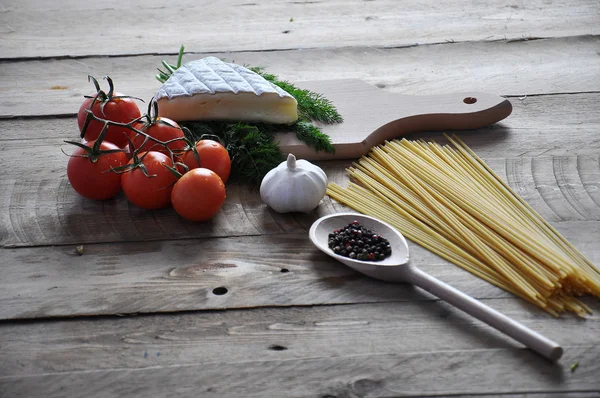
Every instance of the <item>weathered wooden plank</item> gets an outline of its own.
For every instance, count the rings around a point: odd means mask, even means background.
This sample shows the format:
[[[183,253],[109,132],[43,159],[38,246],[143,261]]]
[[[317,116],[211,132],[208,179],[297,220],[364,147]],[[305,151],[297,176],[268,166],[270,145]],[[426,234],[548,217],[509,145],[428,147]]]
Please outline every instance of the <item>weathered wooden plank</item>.
[[[0,226],[0,242],[5,245],[67,244],[129,240],[265,234],[302,231],[316,217],[336,210],[327,201],[301,226],[294,217],[280,215],[269,210],[261,202],[258,193],[232,185],[228,187],[228,198],[223,212],[207,225],[188,223],[180,219],[170,210],[146,212],[129,205],[123,197],[102,203],[85,200],[77,195],[68,185],[65,169],[68,157],[59,150],[72,151],[61,139],[77,139],[75,120],[71,118],[0,121],[2,132],[0,166],[4,172],[0,185]],[[600,94],[589,94],[544,96],[513,99],[514,112],[508,119],[490,128],[461,133],[466,142],[546,218],[551,221],[600,219],[600,173],[597,136],[598,126],[597,113],[588,111],[596,106]],[[323,162],[331,181],[343,183],[347,180],[343,170],[350,162]],[[440,139],[440,134],[423,133],[408,138]],[[47,138],[39,139],[42,134]]]
[[[436,3],[414,1],[398,3],[391,0],[371,2],[337,1],[281,2],[277,1],[243,2],[232,0],[211,3],[182,1],[171,7],[156,0],[145,2],[143,7],[112,0],[91,6],[77,1],[61,2],[60,6],[33,1],[14,1],[3,1],[0,17],[0,52],[2,58],[104,55],[122,55],[176,52],[183,42],[190,51],[203,52],[336,47],[353,45],[374,46],[400,46],[430,43],[571,36],[600,33],[597,21],[598,3],[592,0],[546,2],[539,0],[516,4],[512,1],[496,1],[494,6],[482,3],[469,4],[456,0],[444,0]],[[89,29],[91,20],[95,29]]]
[[[333,306],[253,309],[126,317],[62,320],[24,321],[0,324],[0,342],[4,348],[0,372],[1,376],[24,376],[47,373],[121,368],[134,369],[158,365],[165,367],[224,362],[240,362],[250,358],[293,360],[326,357],[344,357],[370,354],[416,354],[436,351],[489,350],[522,350],[522,345],[444,302],[405,301]],[[600,323],[597,316],[582,320],[571,317],[555,319],[539,312],[525,310],[516,298],[485,300],[494,308],[567,347],[600,345]],[[588,300],[593,309],[600,310],[600,302]],[[592,364],[580,362],[582,369]],[[562,365],[569,365],[568,360],[561,360]]]
[[[563,392],[556,392],[534,393],[529,392],[520,394],[518,393],[494,394],[493,395],[487,394],[474,394],[448,395],[436,395],[437,398],[454,398],[458,397],[479,398],[499,397],[506,398],[600,398],[600,392]]]
[[[7,319],[59,316],[176,311],[202,309],[252,307],[271,305],[303,305],[424,299],[431,298],[406,286],[383,283],[363,277],[317,251],[309,241],[306,233],[255,237],[241,237],[220,239],[99,245],[84,245],[84,256],[76,256],[73,246],[18,249],[3,249],[2,289],[0,289],[0,318]],[[508,295],[473,278],[419,247],[412,245],[415,261],[450,283],[478,297],[503,297]],[[218,295],[213,292],[218,287],[226,287],[227,294]]]
[[[87,200],[74,192],[67,181],[65,170],[47,178],[20,179],[4,181],[0,185],[11,192],[8,201],[9,213],[2,216],[4,226],[2,227],[3,243],[9,246],[26,244],[67,244],[99,242],[174,239],[190,237],[211,237],[279,233],[300,228],[292,218],[282,217],[266,208],[256,190],[252,191],[238,185],[229,185],[228,190],[228,198],[219,214],[209,221],[202,223],[193,223],[179,217],[172,208],[155,211],[147,211],[137,207],[128,202],[123,194],[114,199],[102,202]]]
[[[527,201],[548,221],[559,222],[565,220],[600,220],[600,193],[598,189],[600,181],[599,155],[570,157],[566,156],[554,156],[528,157],[505,159],[488,159],[488,164],[523,198]]]
[[[588,347],[567,347],[563,365],[553,364],[524,350],[502,350],[444,351],[403,354],[370,354],[354,356],[324,357],[290,360],[269,359],[274,355],[255,356],[242,362],[199,363],[188,365],[163,366],[159,364],[162,356],[150,359],[157,364],[138,369],[120,368],[74,372],[57,372],[23,376],[0,377],[0,388],[7,396],[16,397],[42,396],[47,397],[82,396],[114,397],[127,396],[178,397],[197,395],[209,397],[239,396],[250,397],[279,396],[308,397],[377,397],[382,396],[405,397],[429,397],[439,395],[456,395],[473,393],[498,394],[541,392],[596,392],[600,387],[598,379],[600,349],[597,345]],[[569,372],[569,364],[576,360],[587,365],[573,372]]]
[[[343,206],[335,205],[326,197],[320,206],[308,215],[298,218],[291,214],[281,215],[268,208],[260,198],[258,190],[232,184],[228,185],[227,198],[221,212],[208,222],[194,223],[182,219],[170,208],[157,211],[147,211],[130,204],[122,194],[111,200],[100,202],[86,199],[78,195],[70,186],[66,177],[66,156],[49,140],[23,148],[23,142],[4,141],[4,156],[0,164],[7,172],[0,184],[0,244],[4,247],[125,241],[156,240],[209,237],[244,236],[306,231],[312,221],[323,215],[342,210]],[[600,200],[598,188],[600,182],[599,155],[591,155],[554,157],[486,158],[487,163],[547,220],[557,222],[578,220],[585,221],[600,221]],[[351,164],[351,160],[320,162],[331,182],[347,183],[345,168]],[[479,134],[466,135],[468,143],[486,141],[488,136]],[[29,160],[19,168],[9,167],[22,159]],[[599,152],[593,147],[587,146],[586,151]],[[429,138],[440,135],[424,135]]]
[[[416,95],[438,94],[471,90],[516,96],[563,92],[600,91],[600,66],[597,61],[597,50],[600,43],[600,36],[585,36],[547,40],[484,43],[476,42],[388,49],[361,47],[265,52],[221,53],[215,55],[237,63],[264,66],[267,70],[293,82],[356,78],[398,93]],[[10,62],[2,64],[3,72],[0,76],[0,92],[4,95],[0,105],[0,117],[75,114],[79,108],[84,94],[91,94],[94,86],[86,81],[88,73],[99,78],[108,74],[114,79],[117,90],[149,100],[160,85],[153,77],[162,59],[173,60],[173,56],[141,56],[137,57],[95,58]],[[184,61],[201,58],[204,54],[185,54]],[[582,107],[577,113],[587,112]]]
[[[488,157],[496,156],[501,157],[584,155],[595,154],[600,141],[597,134],[600,123],[595,107],[600,100],[600,93],[581,93],[577,94],[530,96],[510,99],[513,109],[512,114],[498,124],[471,132],[463,133],[469,143],[481,156]],[[73,149],[61,140],[78,140],[79,134],[76,119],[72,117],[41,117],[35,118],[0,120],[0,150],[4,152],[27,149],[38,150],[42,147],[49,145],[64,149],[69,154]],[[417,137],[432,138],[439,138],[439,134],[420,133]],[[10,175],[18,175],[15,168],[9,168]],[[27,154],[29,161],[35,161],[34,157]],[[4,157],[0,161],[10,161],[9,157]],[[61,153],[62,161],[66,158]]]
[[[301,305],[417,300],[431,300],[430,295],[409,286],[384,283],[364,277],[320,252],[309,242],[307,232],[248,237],[234,237],[218,239],[120,243],[116,244],[85,244],[83,256],[76,255],[74,246],[66,246],[2,249],[0,254],[2,270],[0,280],[0,319],[9,319],[85,315],[182,311],[186,310]],[[414,264],[438,278],[477,298],[497,298],[511,295],[469,274],[410,241],[411,258]],[[600,264],[600,251],[597,246],[600,227],[599,222],[564,222],[557,225],[558,230],[595,264]],[[541,313],[527,302],[520,302],[523,307]]]

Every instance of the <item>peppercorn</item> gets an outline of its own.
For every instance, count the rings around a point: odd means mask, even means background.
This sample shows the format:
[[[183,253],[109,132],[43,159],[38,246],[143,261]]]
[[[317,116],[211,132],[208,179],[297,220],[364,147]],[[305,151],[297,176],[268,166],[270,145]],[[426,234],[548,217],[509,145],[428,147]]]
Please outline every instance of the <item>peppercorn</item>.
[[[359,222],[355,220],[343,228],[337,229],[328,235],[328,246],[337,254],[347,257],[364,261],[380,261],[391,255],[391,246],[389,242],[380,235],[361,226]]]

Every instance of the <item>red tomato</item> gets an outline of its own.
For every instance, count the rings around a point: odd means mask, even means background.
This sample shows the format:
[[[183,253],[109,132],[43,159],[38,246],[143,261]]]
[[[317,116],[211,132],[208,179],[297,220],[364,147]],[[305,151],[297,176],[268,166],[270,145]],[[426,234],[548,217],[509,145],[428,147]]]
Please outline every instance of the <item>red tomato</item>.
[[[226,198],[226,192],[224,183],[216,173],[206,168],[196,168],[184,174],[174,186],[171,195],[171,201],[176,212],[182,217],[192,221],[204,221],[210,219],[219,212]]]
[[[121,183],[124,192],[128,200],[139,207],[146,209],[156,209],[167,207],[171,202],[171,192],[177,179],[164,165],[172,166],[171,159],[164,154],[156,151],[138,154],[139,159],[143,158],[142,162],[146,168],[147,172],[150,177],[147,177],[139,167],[122,174]],[[132,159],[129,163],[133,163]]]
[[[171,119],[158,117],[155,122],[139,125],[135,127],[142,131],[143,131],[152,137],[163,142],[166,142],[178,138],[183,138],[184,134],[179,125]],[[141,151],[157,151],[169,155],[169,151],[163,146],[154,142],[149,140],[141,147],[146,137],[137,133],[133,141],[135,149],[142,147]],[[185,142],[182,140],[169,143],[168,148],[175,152],[183,150],[185,146]]]
[[[109,199],[117,195],[121,189],[121,175],[107,170],[115,168],[127,164],[127,157],[125,153],[120,152],[100,155],[94,163],[87,157],[80,157],[88,153],[82,148],[78,148],[69,160],[67,167],[67,176],[70,183],[76,192],[87,198],[97,200],[102,200]],[[115,145],[108,142],[102,142],[100,145],[100,150],[113,150],[120,149]],[[84,144],[92,148],[94,141]]]
[[[122,123],[128,123],[141,116],[140,110],[132,98],[110,98],[104,105],[103,111],[101,108],[102,102],[97,99],[92,108],[92,113],[97,117],[106,120]],[[118,126],[109,126],[109,127],[104,139],[122,148],[128,144],[128,137],[132,137],[132,131],[126,128]],[[92,119],[87,127],[83,138],[88,141],[96,140],[105,124]],[[79,129],[83,134],[83,129],[88,113],[85,111],[90,108],[94,98],[86,98],[80,108],[78,114],[78,123]],[[120,96],[123,94],[115,93],[114,96]]]
[[[211,140],[201,140],[196,143],[196,148],[200,160],[199,164],[192,150],[186,151],[180,160],[191,170],[200,167],[209,169],[213,171],[226,183],[230,174],[231,168],[231,163],[229,155],[226,149],[218,142]]]

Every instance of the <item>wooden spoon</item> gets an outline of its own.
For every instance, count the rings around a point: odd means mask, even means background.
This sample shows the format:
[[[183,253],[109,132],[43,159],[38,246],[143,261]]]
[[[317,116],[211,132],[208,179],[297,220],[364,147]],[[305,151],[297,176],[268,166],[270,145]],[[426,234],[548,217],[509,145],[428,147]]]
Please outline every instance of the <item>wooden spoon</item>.
[[[309,231],[309,236],[311,240],[320,250],[357,271],[374,278],[392,282],[406,282],[414,284],[466,312],[520,342],[545,357],[555,362],[564,354],[561,346],[536,332],[454,288],[442,282],[410,264],[408,246],[404,236],[390,225],[373,217],[352,213],[339,213],[322,217],[314,222]],[[356,220],[363,226],[387,239],[392,247],[392,255],[383,260],[375,262],[357,260],[336,254],[328,247],[328,235],[337,229],[342,228]]]

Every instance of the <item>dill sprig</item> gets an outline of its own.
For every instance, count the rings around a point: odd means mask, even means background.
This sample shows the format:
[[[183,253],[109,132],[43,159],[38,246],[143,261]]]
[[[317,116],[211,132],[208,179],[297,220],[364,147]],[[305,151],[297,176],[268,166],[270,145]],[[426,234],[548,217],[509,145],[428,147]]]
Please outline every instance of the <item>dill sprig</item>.
[[[266,173],[283,161],[284,157],[274,139],[275,135],[280,132],[286,132],[295,133],[297,138],[317,152],[324,151],[330,153],[335,152],[329,136],[311,122],[316,121],[328,124],[340,123],[344,120],[333,104],[321,94],[308,90],[299,88],[287,81],[280,80],[276,75],[267,72],[261,67],[249,67],[249,69],[260,75],[272,84],[276,85],[294,97],[298,104],[298,121],[291,125],[282,125],[239,121],[233,122],[207,122],[203,121],[183,122],[178,124],[188,128],[196,139],[201,139],[207,137],[220,140],[229,152],[232,163],[231,180],[249,184],[253,186],[259,185]],[[163,61],[166,71],[159,70],[158,80],[164,83],[181,64],[184,47],[181,45],[176,66]]]
[[[284,161],[285,157],[274,140],[275,135],[282,129],[280,125],[261,123],[210,121],[203,122],[195,121],[191,122],[180,122],[180,126],[188,128],[195,139],[211,139],[220,141],[230,154],[232,165],[230,180],[239,182],[246,183],[252,186],[259,185],[266,173]],[[324,150],[330,145],[329,137],[312,124],[308,122],[301,121],[291,126],[286,126],[290,133],[294,132],[301,141],[306,142],[317,151]]]
[[[215,139],[221,142],[228,152],[231,159],[231,167],[230,180],[252,186],[258,186],[266,173],[281,163],[285,158],[274,139],[275,130],[272,125],[256,124],[241,122],[215,122],[184,122],[178,123],[183,127],[187,127],[196,139]]]
[[[260,75],[268,81],[276,85],[291,95],[297,100],[298,104],[299,119],[303,121],[313,120],[328,124],[341,123],[343,119],[331,102],[320,94],[306,89],[301,89],[289,82],[280,80],[275,74],[266,73],[262,67],[250,67],[249,69]]]
[[[322,151],[330,153],[334,153],[335,152],[329,149],[332,147],[329,136],[322,132],[318,127],[307,121],[299,121],[294,125],[292,126],[297,138],[301,141],[305,143],[310,147],[314,148],[316,152]]]

